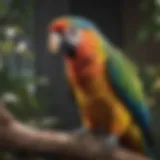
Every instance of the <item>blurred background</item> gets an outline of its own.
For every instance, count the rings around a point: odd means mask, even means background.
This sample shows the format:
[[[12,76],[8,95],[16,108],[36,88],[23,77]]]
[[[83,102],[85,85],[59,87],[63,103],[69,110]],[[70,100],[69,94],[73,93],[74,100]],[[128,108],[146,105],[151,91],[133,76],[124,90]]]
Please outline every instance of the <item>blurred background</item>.
[[[90,19],[95,22],[112,42],[124,50],[127,55],[134,61],[139,68],[141,77],[146,91],[148,103],[153,116],[153,129],[156,139],[158,152],[160,149],[160,129],[159,125],[160,105],[159,107],[160,99],[160,0],[107,0],[103,1],[79,0],[28,0],[24,1],[20,0],[0,0],[0,98],[2,102],[6,103],[9,110],[21,121],[35,127],[48,128],[54,128],[64,130],[70,130],[80,126],[80,122],[77,110],[69,95],[69,90],[64,73],[62,59],[58,55],[54,57],[47,52],[46,46],[47,24],[54,18],[61,15],[70,14],[82,15]],[[0,153],[1,159],[8,160],[17,159],[18,157],[10,153]]]

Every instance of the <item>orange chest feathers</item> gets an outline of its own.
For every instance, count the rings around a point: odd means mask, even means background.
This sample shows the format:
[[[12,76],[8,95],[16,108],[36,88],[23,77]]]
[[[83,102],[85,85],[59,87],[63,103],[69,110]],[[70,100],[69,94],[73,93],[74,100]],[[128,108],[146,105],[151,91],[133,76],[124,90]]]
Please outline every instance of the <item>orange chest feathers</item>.
[[[73,90],[76,88],[77,92],[81,92],[81,94],[85,94],[86,98],[94,98],[94,96],[97,96],[101,94],[105,91],[104,86],[106,86],[106,79],[104,74],[103,67],[102,65],[97,65],[96,62],[87,59],[75,64],[73,63],[66,63],[66,71],[69,82],[70,83]]]
[[[74,68],[70,65],[66,66],[66,72],[75,98],[80,108],[81,116],[85,125],[86,125],[93,128],[94,126],[114,130],[115,128],[118,132],[122,132],[121,129],[123,130],[128,123],[130,123],[130,116],[126,108],[119,98],[116,95],[110,84],[109,79],[108,77],[107,79],[107,73],[103,70],[103,66],[98,66],[96,69],[93,64],[87,68],[81,69],[83,68]],[[122,126],[118,129],[117,126]],[[114,124],[112,127],[109,125]]]

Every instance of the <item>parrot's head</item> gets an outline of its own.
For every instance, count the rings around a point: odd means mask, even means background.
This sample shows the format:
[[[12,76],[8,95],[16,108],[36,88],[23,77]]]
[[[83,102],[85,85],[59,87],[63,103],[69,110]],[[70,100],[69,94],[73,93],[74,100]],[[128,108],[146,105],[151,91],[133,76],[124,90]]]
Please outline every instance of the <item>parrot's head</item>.
[[[53,21],[49,24],[48,31],[48,47],[50,52],[53,53],[58,53],[64,56],[73,60],[74,59],[87,58],[92,57],[99,52],[95,52],[98,50],[102,47],[102,40],[97,28],[93,23],[86,19],[82,17],[76,16],[67,16],[65,17],[61,17]]]

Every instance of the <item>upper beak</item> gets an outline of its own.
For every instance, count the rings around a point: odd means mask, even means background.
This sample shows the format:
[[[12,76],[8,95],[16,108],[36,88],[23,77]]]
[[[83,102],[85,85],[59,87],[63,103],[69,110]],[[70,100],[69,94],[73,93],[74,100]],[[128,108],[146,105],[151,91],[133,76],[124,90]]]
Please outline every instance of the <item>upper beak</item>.
[[[61,38],[59,34],[55,32],[51,33],[49,33],[47,43],[48,47],[47,47],[49,51],[50,52],[55,54],[58,53],[61,45]]]

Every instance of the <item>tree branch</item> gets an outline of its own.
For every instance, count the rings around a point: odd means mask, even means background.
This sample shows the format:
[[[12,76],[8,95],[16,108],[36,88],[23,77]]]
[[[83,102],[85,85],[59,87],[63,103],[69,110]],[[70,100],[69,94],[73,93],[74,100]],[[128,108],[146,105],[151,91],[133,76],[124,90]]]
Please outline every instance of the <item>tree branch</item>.
[[[3,106],[0,106],[0,148],[3,150],[13,151],[17,151],[22,150],[26,152],[49,153],[55,153],[60,157],[58,158],[67,159],[67,157],[71,159],[71,156],[73,159],[86,160],[90,159],[93,160],[102,160],[106,159],[111,160],[129,160],[127,159],[134,160],[147,160],[147,159],[135,154],[128,151],[122,149],[110,148],[105,145],[104,144],[103,140],[99,140],[92,137],[87,136],[83,138],[80,138],[74,134],[70,133],[71,134],[67,133],[52,131],[44,131],[36,129],[30,128],[27,126],[22,125],[22,124],[15,119],[13,117]]]

